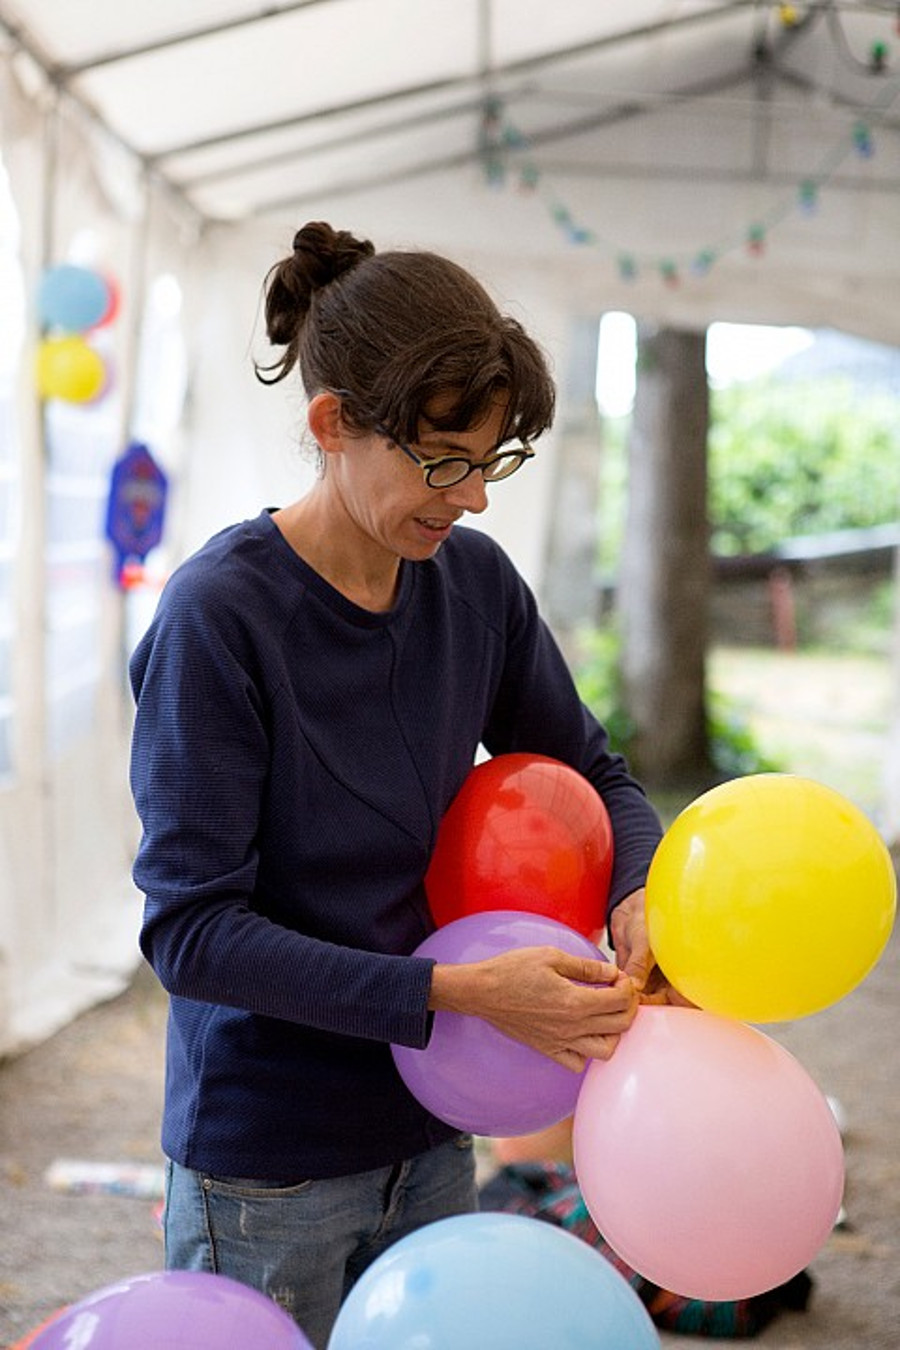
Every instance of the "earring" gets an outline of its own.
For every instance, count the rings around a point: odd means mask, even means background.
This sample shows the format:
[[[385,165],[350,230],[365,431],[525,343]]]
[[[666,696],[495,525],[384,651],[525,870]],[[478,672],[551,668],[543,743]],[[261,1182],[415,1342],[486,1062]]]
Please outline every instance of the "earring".
[[[315,475],[318,480],[322,480],[325,475],[325,469],[326,465],[325,454],[321,446],[317,445],[315,453],[314,466]]]

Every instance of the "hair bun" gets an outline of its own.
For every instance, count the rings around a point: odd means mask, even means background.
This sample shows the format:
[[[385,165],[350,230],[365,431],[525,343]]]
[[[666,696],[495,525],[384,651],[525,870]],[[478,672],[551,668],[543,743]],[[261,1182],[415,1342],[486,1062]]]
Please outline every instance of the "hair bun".
[[[268,367],[257,366],[257,375],[264,380],[266,371],[276,371],[269,382],[275,382],[285,376],[296,360],[298,334],[308,315],[314,294],[375,253],[374,245],[368,241],[360,241],[346,231],[336,231],[325,222],[311,222],[300,228],[294,236],[292,253],[272,268],[266,279],[265,296],[266,330],[270,343],[288,348],[281,360]]]
[[[310,293],[329,284],[375,252],[373,244],[367,240],[359,240],[347,231],[336,231],[326,222],[310,222],[297,231],[293,240],[293,267],[298,281],[303,278]]]

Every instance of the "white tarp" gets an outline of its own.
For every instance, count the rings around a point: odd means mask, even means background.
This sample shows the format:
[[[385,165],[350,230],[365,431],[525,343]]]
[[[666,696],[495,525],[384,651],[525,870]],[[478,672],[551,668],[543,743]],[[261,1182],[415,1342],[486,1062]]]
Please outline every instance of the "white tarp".
[[[894,3],[851,4],[836,0],[790,5],[701,0],[563,0],[310,0],[262,7],[233,0],[0,0],[0,28],[17,68],[42,61],[61,96],[77,100],[140,156],[139,169],[170,184],[204,219],[283,221],[283,233],[303,219],[325,216],[389,242],[430,244],[488,258],[512,256],[554,269],[560,285],[589,302],[700,324],[716,317],[828,323],[894,342],[900,217],[900,100]]]

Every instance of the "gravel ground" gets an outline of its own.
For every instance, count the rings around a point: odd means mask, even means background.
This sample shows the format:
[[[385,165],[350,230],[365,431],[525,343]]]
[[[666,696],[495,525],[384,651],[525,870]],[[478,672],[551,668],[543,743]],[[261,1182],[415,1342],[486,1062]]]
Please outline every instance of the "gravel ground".
[[[0,1066],[0,1197],[10,1222],[0,1252],[0,1345],[10,1346],[54,1310],[120,1278],[161,1268],[162,1252],[154,1198],[121,1194],[77,1194],[53,1189],[46,1180],[49,1167],[62,1159],[159,1168],[158,1126],[161,1098],[165,1000],[151,973],[142,967],[127,993],[83,1015],[44,1044]],[[791,1024],[766,1028],[795,1054],[825,1091],[839,1100],[846,1115],[847,1225],[835,1233],[811,1267],[817,1283],[807,1312],[781,1314],[756,1341],[767,1350],[893,1350],[900,1344],[900,1096],[897,1089],[897,1029],[900,1024],[900,936],[894,935],[882,960],[862,986],[833,1008]],[[664,1346],[700,1347],[706,1340],[666,1334]]]

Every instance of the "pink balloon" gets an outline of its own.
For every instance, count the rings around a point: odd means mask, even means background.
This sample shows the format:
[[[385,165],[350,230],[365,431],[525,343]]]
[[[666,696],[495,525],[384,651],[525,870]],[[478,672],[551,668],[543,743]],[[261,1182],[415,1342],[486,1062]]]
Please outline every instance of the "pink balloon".
[[[584,1075],[574,1073],[533,1049],[504,1035],[481,1018],[448,1012],[436,1012],[428,1046],[422,1050],[396,1045],[391,1047],[398,1071],[412,1094],[435,1115],[462,1130],[481,1135],[513,1136],[535,1132],[572,1115]],[[517,911],[487,911],[454,920],[427,937],[414,954],[433,957],[439,963],[456,964],[480,961],[513,949],[549,945],[573,955],[608,960],[587,937],[549,917]]]
[[[753,1296],[787,1281],[807,1265],[828,1238],[840,1209],[844,1177],[842,1141],[827,1101],[808,1073],[785,1048],[753,1027],[700,1010],[644,1006],[609,1062],[591,1062],[576,1107],[574,1126],[575,1169],[584,1200],[599,1230],[623,1259],[648,1280],[689,1298],[727,1300]]]

